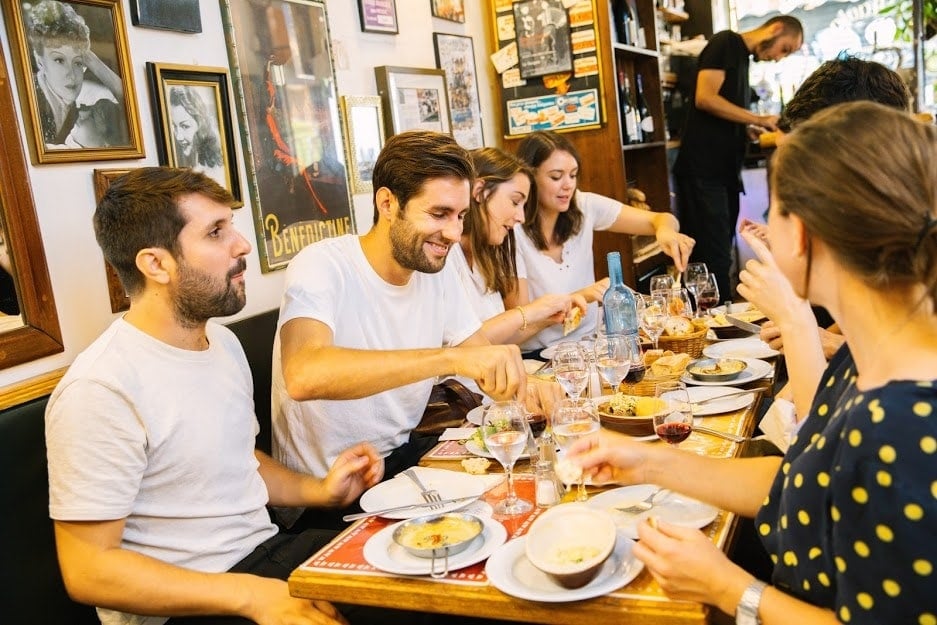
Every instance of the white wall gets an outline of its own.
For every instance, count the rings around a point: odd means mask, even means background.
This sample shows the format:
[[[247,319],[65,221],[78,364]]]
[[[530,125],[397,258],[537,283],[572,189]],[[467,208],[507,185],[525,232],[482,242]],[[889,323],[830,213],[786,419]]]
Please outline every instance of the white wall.
[[[0,372],[0,388],[67,365],[112,321],[101,253],[94,239],[91,222],[94,205],[92,174],[94,168],[126,168],[158,164],[145,71],[146,61],[228,67],[219,4],[210,0],[200,1],[203,33],[191,35],[131,26],[128,0],[122,0],[133,66],[137,101],[142,125],[146,158],[136,160],[29,166],[30,179],[66,352]],[[397,0],[399,35],[361,33],[356,0],[326,0],[339,95],[377,95],[373,67],[379,65],[435,67],[433,31],[472,36],[474,40],[486,145],[497,145],[496,133],[501,122],[494,117],[487,54],[491,35],[486,24],[484,2],[466,1],[467,23],[460,24],[431,17],[429,0]],[[278,307],[284,272],[262,274],[256,248],[248,260],[248,303],[236,319]],[[256,241],[249,198],[245,184],[245,207],[236,211],[235,223],[251,242]],[[354,197],[357,223],[360,231],[368,230],[372,220],[371,198],[367,194]],[[0,15],[3,51],[12,72],[12,57],[5,23]],[[241,144],[237,141],[242,180],[246,180]],[[20,138],[26,147],[25,130]]]

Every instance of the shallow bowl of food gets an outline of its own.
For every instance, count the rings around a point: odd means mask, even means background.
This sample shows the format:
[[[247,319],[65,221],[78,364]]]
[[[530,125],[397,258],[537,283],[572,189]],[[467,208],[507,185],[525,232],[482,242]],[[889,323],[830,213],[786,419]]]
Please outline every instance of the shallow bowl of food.
[[[482,532],[485,524],[474,515],[452,512],[442,514],[421,516],[402,523],[393,531],[392,540],[414,556],[426,558],[439,558],[453,555],[463,552]]]
[[[747,367],[747,363],[743,360],[732,358],[704,358],[693,362],[686,368],[689,375],[698,380],[708,382],[722,382],[732,380],[738,377]]]
[[[630,436],[639,437],[648,436],[654,434],[653,416],[665,409],[666,404],[656,397],[636,396],[618,393],[605,402],[598,405],[597,409],[602,425],[607,428]]]
[[[533,522],[527,534],[525,549],[526,556],[533,566],[542,571],[564,588],[579,588],[591,582],[614,549],[617,535],[614,520],[608,512],[577,503],[569,503],[550,508]]]
[[[709,326],[718,339],[723,339],[742,338],[751,336],[751,332],[737,327],[731,324],[728,320],[725,313],[718,313],[709,319]],[[732,312],[731,316],[742,321],[755,324],[759,324],[767,318],[763,313],[756,309],[752,309],[741,312]]]

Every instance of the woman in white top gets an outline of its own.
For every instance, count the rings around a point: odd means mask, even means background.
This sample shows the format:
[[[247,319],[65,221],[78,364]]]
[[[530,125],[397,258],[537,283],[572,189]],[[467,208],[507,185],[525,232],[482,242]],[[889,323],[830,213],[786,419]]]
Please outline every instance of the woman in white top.
[[[548,292],[575,292],[584,297],[588,304],[600,301],[608,285],[607,279],[595,282],[592,243],[594,230],[606,230],[620,233],[654,235],[664,252],[673,259],[678,270],[683,272],[695,241],[679,232],[679,223],[673,215],[640,210],[604,196],[576,190],[581,160],[575,147],[562,135],[550,132],[534,132],[523,139],[518,146],[518,157],[534,170],[535,185],[526,208],[526,218],[523,227],[516,227],[518,254],[526,269],[526,294],[519,288],[518,297],[536,298]],[[564,339],[562,327],[548,327],[522,345],[523,351],[539,350],[563,340],[575,340],[596,330],[597,306],[590,305],[580,327]],[[509,309],[515,301],[507,297],[506,305]]]
[[[547,327],[561,323],[574,305],[585,310],[585,301],[580,295],[546,294],[531,302],[525,295],[518,295],[519,285],[526,281],[523,265],[517,264],[514,226],[523,222],[525,203],[530,193],[532,176],[524,163],[514,156],[494,148],[480,148],[471,152],[477,175],[472,192],[470,209],[465,218],[461,242],[450,250],[449,261],[453,263],[478,316],[483,322],[483,330],[492,344],[521,343]],[[505,310],[505,297],[511,297],[515,304],[511,309]]]

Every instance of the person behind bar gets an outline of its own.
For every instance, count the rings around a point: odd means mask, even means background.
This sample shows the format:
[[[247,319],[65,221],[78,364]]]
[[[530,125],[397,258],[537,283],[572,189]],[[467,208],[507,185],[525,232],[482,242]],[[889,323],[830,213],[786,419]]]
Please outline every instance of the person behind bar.
[[[233,226],[230,193],[203,174],[184,169],[148,167],[132,170],[111,185],[94,213],[94,231],[107,261],[115,267],[131,301],[130,309],[75,359],[49,400],[45,419],[51,508],[59,563],[68,593],[75,600],[97,606],[102,624],[158,625],[165,622],[210,625],[283,622],[344,623],[345,619],[329,603],[291,598],[285,581],[290,572],[334,534],[312,531],[296,536],[278,534],[265,505],[344,506],[381,478],[383,462],[369,444],[357,444],[339,454],[324,479],[294,473],[253,447],[259,428],[253,409],[251,374],[242,348],[232,332],[210,318],[235,314],[245,306],[245,257],[252,247]],[[219,615],[215,618],[183,618],[187,616]]]
[[[385,458],[387,477],[413,465],[437,442],[434,436],[415,434],[436,377],[461,376],[475,380],[483,392],[494,399],[526,398],[526,374],[516,345],[491,345],[447,257],[452,246],[460,241],[475,173],[470,156],[447,134],[411,130],[391,137],[382,150],[373,169],[374,226],[365,236],[349,235],[319,241],[303,249],[289,264],[273,353],[273,449],[275,457],[293,469],[321,476],[349,441],[370,441]],[[306,519],[317,524],[321,518]]]
[[[837,368],[846,351],[837,352],[823,376],[809,416],[784,457],[720,459],[632,442],[620,436],[575,446],[570,456],[598,481],[657,484],[712,503],[722,509],[755,518],[755,526],[774,564],[770,587],[731,562],[703,532],[666,523],[639,523],[636,553],[670,597],[710,604],[736,617],[736,623],[839,623],[864,624],[936,622],[937,610],[933,579],[937,556],[937,488],[934,467],[937,436],[937,128],[915,121],[910,115],[876,103],[854,102],[832,106],[798,127],[776,150],[768,225],[773,260],[799,296],[826,307],[842,329],[856,366],[844,377]],[[767,261],[765,245],[749,234],[755,252]]]

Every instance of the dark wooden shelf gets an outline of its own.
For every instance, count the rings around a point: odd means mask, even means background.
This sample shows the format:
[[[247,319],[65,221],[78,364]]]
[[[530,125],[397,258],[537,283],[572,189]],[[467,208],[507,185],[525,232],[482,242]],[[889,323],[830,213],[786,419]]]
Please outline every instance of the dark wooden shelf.
[[[660,56],[658,51],[651,49],[617,43],[612,43],[613,49],[623,52],[644,56],[656,58]]]
[[[660,7],[658,11],[666,22],[670,24],[675,24],[685,22],[689,20],[689,14],[683,11],[679,11],[672,9]]]

